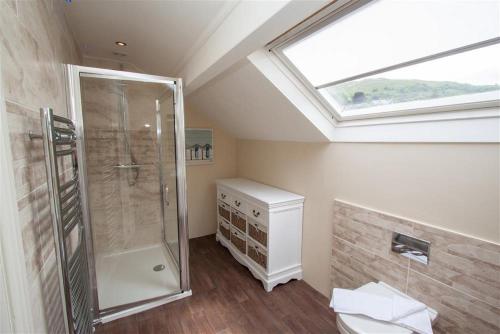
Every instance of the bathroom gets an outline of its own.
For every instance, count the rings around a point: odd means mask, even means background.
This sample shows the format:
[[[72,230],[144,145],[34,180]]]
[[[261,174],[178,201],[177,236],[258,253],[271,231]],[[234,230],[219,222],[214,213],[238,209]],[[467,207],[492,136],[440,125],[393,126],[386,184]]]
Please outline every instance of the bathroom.
[[[278,1],[0,0],[0,220],[0,333],[344,333],[498,333],[500,329],[500,71],[500,2],[495,0],[459,1],[338,0]],[[398,296],[424,306],[427,329],[408,326],[407,314],[383,320],[375,310],[383,310],[384,296]],[[344,292],[349,298],[340,306]]]

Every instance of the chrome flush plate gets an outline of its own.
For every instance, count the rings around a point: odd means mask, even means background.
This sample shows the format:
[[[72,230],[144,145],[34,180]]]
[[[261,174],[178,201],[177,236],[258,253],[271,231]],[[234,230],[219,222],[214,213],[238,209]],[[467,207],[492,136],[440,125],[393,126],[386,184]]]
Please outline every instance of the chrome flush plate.
[[[429,261],[430,247],[430,242],[396,232],[393,232],[392,240],[391,245],[391,250],[401,255],[424,264],[427,265]]]

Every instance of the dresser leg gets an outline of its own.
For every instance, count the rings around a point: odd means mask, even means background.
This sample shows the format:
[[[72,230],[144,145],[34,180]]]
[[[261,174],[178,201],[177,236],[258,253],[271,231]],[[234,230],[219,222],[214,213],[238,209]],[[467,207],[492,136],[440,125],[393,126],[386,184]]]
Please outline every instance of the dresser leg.
[[[263,281],[262,282],[263,286],[266,292],[271,292],[275,285],[272,285]]]

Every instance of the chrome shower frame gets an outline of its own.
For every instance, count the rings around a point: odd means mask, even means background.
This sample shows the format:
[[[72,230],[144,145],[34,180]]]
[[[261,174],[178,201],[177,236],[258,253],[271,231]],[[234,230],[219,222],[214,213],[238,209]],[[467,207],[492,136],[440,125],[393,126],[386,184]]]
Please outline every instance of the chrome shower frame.
[[[78,159],[79,161],[80,185],[83,209],[83,220],[86,228],[87,248],[90,275],[91,297],[93,308],[94,323],[106,322],[155,307],[191,295],[189,275],[189,247],[187,217],[186,179],[185,158],[184,107],[183,99],[182,79],[136,73],[73,65],[65,65],[68,78],[68,102],[71,118],[76,126]],[[81,76],[109,79],[135,81],[165,84],[174,88],[175,139],[176,159],[177,199],[179,251],[180,292],[145,300],[104,310],[99,308],[93,241],[87,189],[87,174],[83,117],[80,80]],[[163,204],[164,195],[161,191],[161,200]],[[164,219],[161,226],[164,230]],[[161,235],[165,235],[163,230]]]

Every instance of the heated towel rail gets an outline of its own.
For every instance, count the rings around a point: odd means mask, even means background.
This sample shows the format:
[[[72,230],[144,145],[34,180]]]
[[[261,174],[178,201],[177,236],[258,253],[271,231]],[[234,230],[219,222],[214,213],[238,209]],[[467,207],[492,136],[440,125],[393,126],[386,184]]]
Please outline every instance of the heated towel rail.
[[[91,307],[89,277],[85,235],[85,228],[83,222],[79,183],[75,127],[72,121],[66,118],[54,115],[51,108],[41,108],[42,128],[47,174],[57,258],[61,293],[63,297],[63,305],[65,320],[66,332],[72,334],[89,334],[93,332],[93,316]],[[40,136],[30,134],[30,138],[39,138]]]

